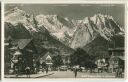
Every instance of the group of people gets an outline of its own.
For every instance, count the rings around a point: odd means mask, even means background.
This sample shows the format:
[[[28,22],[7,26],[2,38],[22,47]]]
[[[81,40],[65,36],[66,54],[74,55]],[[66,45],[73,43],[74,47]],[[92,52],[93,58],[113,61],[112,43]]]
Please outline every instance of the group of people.
[[[28,79],[29,77],[30,79],[30,76],[32,72],[31,73],[31,68],[28,66],[27,65],[25,69],[25,73]],[[15,67],[15,72],[17,78],[19,75],[19,71],[18,67]],[[45,68],[46,74],[48,73],[48,67]],[[33,70],[36,71],[37,74],[37,70]]]
[[[30,72],[31,74],[30,70],[31,71],[29,66],[28,65],[25,69],[25,74],[26,74],[29,79],[30,77]],[[15,72],[17,78],[19,75],[19,71],[18,67],[15,67]]]

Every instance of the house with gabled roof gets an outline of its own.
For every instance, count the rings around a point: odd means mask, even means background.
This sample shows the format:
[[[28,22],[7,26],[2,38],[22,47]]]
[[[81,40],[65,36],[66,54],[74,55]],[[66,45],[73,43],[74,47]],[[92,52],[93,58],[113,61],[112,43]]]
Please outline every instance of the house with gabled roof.
[[[26,66],[32,67],[33,65],[33,60],[34,56],[38,55],[37,54],[37,51],[35,46],[33,42],[33,39],[19,39],[18,42],[17,47],[18,45],[18,49],[22,52],[24,61]]]
[[[52,59],[55,55],[51,53],[48,51],[44,56],[40,57],[40,63],[43,64],[41,63],[45,62],[49,69],[51,68],[53,64]]]
[[[22,63],[23,64],[19,65],[21,69],[21,71],[24,71],[26,66],[29,66],[31,69],[33,66],[33,60],[35,57],[36,55],[37,57],[37,51],[35,46],[33,42],[33,39],[14,39],[16,40],[12,40],[11,44],[13,45],[10,49],[10,51],[13,51],[12,55],[11,53],[12,57],[10,60],[12,60],[11,64],[12,66],[12,63],[16,63],[12,61],[14,60],[13,59],[16,61],[20,60],[18,59],[20,58],[22,62]],[[20,55],[16,55],[19,53],[20,53]]]

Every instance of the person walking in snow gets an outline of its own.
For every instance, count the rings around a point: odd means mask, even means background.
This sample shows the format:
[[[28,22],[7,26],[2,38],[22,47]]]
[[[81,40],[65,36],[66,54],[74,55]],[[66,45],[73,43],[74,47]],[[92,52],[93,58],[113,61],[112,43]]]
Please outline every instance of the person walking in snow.
[[[30,78],[30,67],[28,65],[25,70],[26,72],[27,77]]]
[[[16,65],[15,69],[16,77],[18,77],[18,67]]]
[[[46,75],[48,72],[48,67],[46,67]]]
[[[77,68],[74,68],[75,79],[77,76],[77,70],[78,72]]]

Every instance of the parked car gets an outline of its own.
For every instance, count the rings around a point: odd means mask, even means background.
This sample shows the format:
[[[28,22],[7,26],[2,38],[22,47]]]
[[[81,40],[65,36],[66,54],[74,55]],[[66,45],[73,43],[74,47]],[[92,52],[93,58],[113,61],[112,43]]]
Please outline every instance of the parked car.
[[[58,69],[61,71],[67,71],[68,69],[68,67],[66,66],[62,66]]]

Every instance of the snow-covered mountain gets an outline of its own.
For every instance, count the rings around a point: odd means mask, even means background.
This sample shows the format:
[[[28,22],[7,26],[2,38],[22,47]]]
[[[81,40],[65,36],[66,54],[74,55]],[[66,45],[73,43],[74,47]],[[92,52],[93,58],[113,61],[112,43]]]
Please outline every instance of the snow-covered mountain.
[[[61,42],[61,41],[56,38],[58,37],[53,37],[52,35],[52,31],[50,31],[54,29],[55,28],[47,29],[51,27],[45,26],[45,22],[44,24],[40,24],[37,20],[33,15],[30,15],[25,12],[24,11],[17,8],[13,8],[15,9],[10,10],[5,13],[5,35],[6,39],[4,40],[9,40],[10,39],[12,41],[18,39],[28,39],[32,38],[33,39],[33,43],[35,46],[37,50],[39,55],[40,55],[45,52],[48,51],[53,52],[55,55],[55,52],[59,52],[59,55],[69,55],[73,53],[74,51],[73,49],[68,46],[67,46]],[[58,28],[62,28],[58,26],[57,28],[56,26],[56,31],[57,29]],[[46,25],[48,24],[47,22]],[[66,31],[65,34],[66,36]],[[65,23],[66,25],[66,22]],[[68,23],[67,24],[68,26]],[[9,39],[8,38],[9,36]]]
[[[72,40],[71,47],[74,48],[83,47],[91,42],[95,39],[100,36],[101,37],[108,41],[111,41],[111,39],[114,35],[124,33],[122,29],[124,28],[122,28],[118,25],[117,24],[114,20],[112,16],[104,15],[101,14],[97,14],[92,17],[86,17],[81,21],[82,22],[78,24],[76,32],[75,32]]]
[[[111,41],[111,38],[115,35],[119,35],[117,34],[123,35],[124,33],[124,28],[120,27],[114,20],[112,16],[107,15],[97,14],[92,17],[86,17],[81,20],[78,20],[70,19],[66,17],[62,17],[58,15],[43,15],[43,14],[35,16],[33,15],[28,14],[24,11],[19,9],[16,6],[15,8],[5,12],[5,23],[10,24],[12,25],[10,26],[17,29],[19,29],[19,23],[23,25],[20,29],[24,28],[28,30],[30,34],[33,34],[39,32],[43,32],[42,28],[43,29],[46,29],[49,34],[53,37],[67,46],[72,48],[74,49],[79,47],[83,47],[92,42],[98,37],[102,37],[103,38],[107,41]],[[7,25],[8,28],[10,25]],[[21,31],[23,32],[25,31]],[[22,34],[24,33],[20,33]]]
[[[5,12],[5,22],[12,24],[14,26],[18,25],[19,23],[23,24],[26,29],[31,33],[36,32],[38,32],[39,28],[42,27],[47,29],[52,36],[53,36],[62,42],[68,45],[69,44],[74,33],[76,29],[75,25],[73,24],[72,20],[66,17],[64,18],[58,15],[43,15],[43,14],[35,16],[28,14],[24,11],[15,7],[15,8]],[[38,25],[35,24],[36,21]]]
[[[66,43],[64,44],[69,44],[74,33],[76,29],[75,25],[73,23],[70,19],[61,17],[62,16],[54,15],[39,15],[35,17],[37,18],[36,19],[37,21],[39,26],[43,26],[42,25],[49,31],[52,36],[54,36],[62,42]]]
[[[15,8],[5,12],[5,22],[10,23],[14,26],[18,25],[19,23],[23,24],[26,29],[31,33],[33,32],[37,32],[37,30],[34,25],[33,22],[34,22],[33,19],[33,15],[30,15],[25,12],[26,11],[21,10],[16,7]]]

